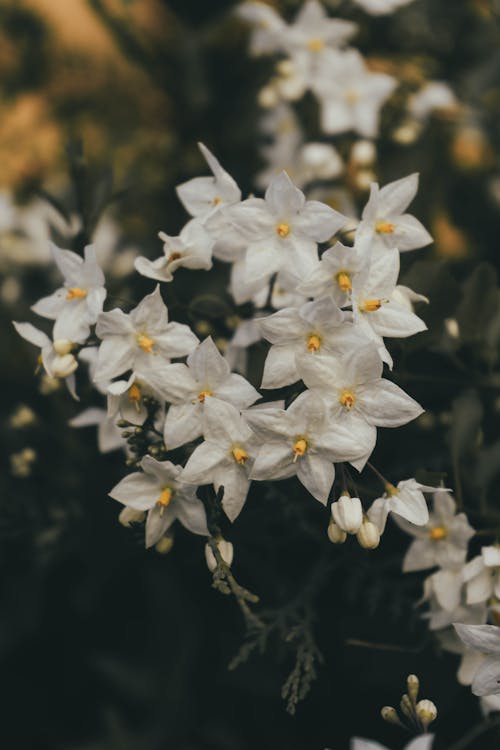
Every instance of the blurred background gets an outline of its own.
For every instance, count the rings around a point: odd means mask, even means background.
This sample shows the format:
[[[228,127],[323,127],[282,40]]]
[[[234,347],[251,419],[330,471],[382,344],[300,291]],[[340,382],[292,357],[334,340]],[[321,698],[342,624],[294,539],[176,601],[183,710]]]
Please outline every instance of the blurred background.
[[[109,302],[137,301],[152,285],[132,274],[135,255],[160,255],[159,229],[176,235],[188,217],[175,197],[174,185],[207,171],[196,145],[202,139],[247,193],[255,189],[255,172],[263,166],[257,97],[275,62],[248,57],[248,29],[235,16],[231,0],[0,0],[0,312],[1,316],[0,639],[2,686],[0,737],[5,748],[49,750],[345,750],[355,733],[400,749],[408,739],[378,717],[382,705],[398,703],[407,673],[418,673],[426,696],[439,706],[436,750],[450,747],[481,718],[476,699],[456,682],[457,657],[440,652],[416,609],[423,576],[399,573],[408,539],[393,526],[375,553],[352,547],[341,555],[327,540],[324,511],[291,482],[268,489],[256,486],[235,526],[224,533],[235,543],[235,577],[258,594],[274,626],[265,649],[234,670],[227,669],[245,638],[244,621],[234,600],[212,589],[202,543],[178,528],[169,554],[143,550],[142,533],[119,526],[116,505],[106,493],[124,474],[122,453],[99,454],[94,429],[71,429],[67,422],[97,397],[83,387],[79,406],[51,382],[35,377],[36,353],[14,333],[10,320],[35,320],[28,308],[58,281],[50,262],[48,239],[79,251],[92,238],[109,279]],[[419,170],[422,184],[412,212],[429,227],[436,243],[404,259],[403,282],[432,300],[422,312],[430,331],[394,347],[396,381],[423,403],[428,412],[413,425],[383,435],[373,461],[392,481],[414,476],[444,481],[455,489],[473,524],[479,494],[485,518],[498,512],[500,376],[497,370],[500,335],[500,294],[497,283],[500,200],[500,3],[490,0],[415,0],[392,17],[371,18],[351,3],[329,0],[328,9],[361,24],[356,43],[373,67],[396,75],[402,84],[384,110],[375,176],[382,184]],[[215,293],[221,301],[219,308],[204,310],[203,325],[224,348],[235,324],[226,293],[227,269],[220,263],[212,274],[180,271],[176,278],[171,313],[176,320],[200,324],[189,305],[198,294]],[[279,692],[294,664],[296,646],[312,634],[323,658],[310,692],[291,717]],[[408,121],[404,98],[428,80],[446,81],[459,103],[421,122]],[[347,164],[344,180],[359,211],[368,196],[347,160],[353,137],[335,142]],[[259,343],[250,350],[250,374],[257,382],[266,349]],[[466,745],[477,750],[497,749],[499,739],[489,734]],[[300,4],[295,1],[270,3],[290,19]],[[302,111],[315,136],[314,102],[306,99]],[[363,497],[374,498],[378,488],[367,478]]]

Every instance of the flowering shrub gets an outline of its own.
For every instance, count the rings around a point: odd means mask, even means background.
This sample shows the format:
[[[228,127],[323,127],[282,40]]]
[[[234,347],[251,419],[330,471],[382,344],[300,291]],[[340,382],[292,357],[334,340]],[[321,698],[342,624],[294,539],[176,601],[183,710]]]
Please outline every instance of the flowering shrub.
[[[484,412],[481,391],[499,388],[493,373],[497,358],[499,289],[488,267],[479,265],[465,278],[455,281],[436,261],[416,260],[434,240],[412,206],[419,189],[419,175],[402,166],[396,180],[377,182],[377,159],[383,160],[387,110],[391,106],[396,143],[425,139],[427,122],[439,112],[458,121],[463,104],[444,81],[426,80],[409,90],[397,70],[368,59],[353,44],[370,17],[332,17],[318,0],[307,0],[285,19],[272,6],[251,0],[236,7],[236,14],[249,28],[250,54],[274,58],[272,73],[259,89],[261,164],[253,179],[259,195],[246,195],[209,147],[198,144],[208,172],[177,185],[177,196],[189,217],[183,227],[163,227],[161,256],[135,255],[135,277],[120,295],[120,274],[104,267],[98,241],[83,243],[82,253],[49,245],[59,278],[55,290],[32,304],[38,323],[14,321],[16,332],[37,348],[38,370],[47,391],[64,383],[73,399],[85,407],[70,422],[72,427],[96,426],[100,452],[120,451],[123,467],[114,485],[101,488],[116,502],[119,522],[148,549],[169,553],[179,526],[202,539],[188,547],[198,562],[205,560],[215,589],[234,598],[245,620],[244,640],[231,665],[232,669],[278,641],[293,661],[280,692],[291,715],[310,692],[319,669],[335,669],[323,656],[313,605],[322,592],[336,597],[338,570],[357,581],[369,615],[371,595],[397,609],[399,596],[426,642],[461,656],[457,679],[479,696],[485,716],[500,710],[500,565],[498,513],[487,503],[500,449],[493,430],[481,428]],[[428,428],[426,377],[415,364],[421,351],[437,353],[462,376],[451,406],[451,423],[432,445],[441,458],[423,466],[409,439]],[[383,719],[417,734],[405,750],[431,750],[435,738],[427,732],[438,713],[433,701],[418,698],[418,679],[411,674],[400,706],[404,722],[391,706],[382,710]],[[307,550],[299,565],[303,585],[295,596],[284,596],[274,572],[283,544]],[[381,557],[396,531],[387,520],[414,539],[384,585]],[[268,560],[261,590],[248,562],[256,540],[245,534],[244,517],[250,512],[263,541],[257,554]],[[385,18],[412,0],[356,0],[357,12]],[[404,573],[427,571],[422,600],[406,588]],[[470,380],[460,349],[472,350],[479,363]],[[352,739],[351,750],[384,750],[376,741]],[[18,454],[12,465],[21,477],[35,458]],[[350,637],[352,647],[387,648],[368,637]],[[467,497],[477,490],[481,497],[472,528]],[[499,724],[495,716],[479,728],[477,736]],[[394,470],[392,458],[399,453],[405,457]],[[447,437],[451,461],[442,458]],[[466,478],[463,463],[475,461]]]

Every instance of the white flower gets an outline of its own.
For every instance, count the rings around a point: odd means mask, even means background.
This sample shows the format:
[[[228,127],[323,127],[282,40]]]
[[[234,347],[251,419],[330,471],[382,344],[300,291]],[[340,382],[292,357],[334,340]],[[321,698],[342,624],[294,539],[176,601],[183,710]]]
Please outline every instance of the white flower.
[[[256,434],[261,446],[251,474],[251,479],[262,480],[278,480],[297,475],[298,479],[319,502],[326,504],[335,476],[334,462],[354,460],[372,448],[366,444],[366,436],[352,431],[335,421],[329,412],[323,399],[313,393],[307,392],[300,395],[286,410],[275,408],[256,408],[248,410],[245,415]]]
[[[348,495],[341,495],[338,501],[333,503],[331,507],[332,518],[339,528],[350,534],[356,534],[359,530],[363,522],[363,511],[360,499],[356,497],[351,497]]]
[[[338,426],[342,426],[352,432],[370,436],[368,442],[372,451],[376,438],[376,427],[395,427],[400,426],[417,417],[423,410],[421,406],[391,381],[382,378],[382,362],[376,348],[372,342],[354,349],[340,358],[327,355],[317,355],[313,357],[302,355],[296,358],[298,372],[307,387],[320,393],[327,401],[330,407],[331,420]]]
[[[102,340],[99,350],[95,376],[96,381],[108,380],[131,369],[143,374],[169,363],[170,359],[186,355],[196,347],[198,340],[188,326],[174,322],[168,323],[168,311],[163,301],[157,284],[155,291],[147,296],[128,314],[117,308],[109,312],[102,313],[98,319],[96,333]]]
[[[149,372],[144,376],[137,372],[133,372],[127,380],[117,380],[107,385],[107,416],[114,419],[118,416],[135,425],[142,425],[149,414],[144,401],[145,396],[152,397],[161,403],[162,395],[153,387],[152,382],[160,381],[165,368],[157,370]],[[160,413],[157,416],[158,422],[157,429],[163,427],[162,417],[164,416],[164,409],[160,409]]]
[[[412,2],[412,0],[355,0],[353,1],[363,8],[367,12],[373,15],[384,15],[392,13],[399,8]]]
[[[317,242],[324,242],[343,226],[346,220],[344,216],[318,201],[306,201],[304,194],[293,184],[287,174],[283,172],[271,182],[265,194],[265,199],[251,198],[226,210],[225,215],[246,241],[247,245],[243,273],[248,299],[267,285],[272,275],[283,269],[294,275],[297,279],[311,271],[317,261]]]
[[[69,421],[70,426],[77,428],[81,428],[89,426],[97,426],[97,442],[100,453],[105,453],[125,447],[125,442],[121,435],[121,432],[115,423],[114,419],[110,418],[105,410],[92,407],[85,410]]]
[[[41,349],[39,359],[49,377],[53,378],[64,379],[70,393],[75,400],[79,400],[75,390],[75,378],[74,373],[78,366],[78,362],[74,355],[68,350],[68,343],[71,349],[71,343],[63,340],[65,347],[61,349],[61,341],[57,340],[54,343],[46,334],[29,323],[25,323],[13,322],[15,329],[23,338]]]
[[[171,403],[165,422],[164,439],[169,450],[176,448],[199,437],[203,429],[203,414],[207,400],[215,397],[241,409],[248,407],[261,397],[257,390],[242,376],[231,372],[228,363],[219,352],[211,337],[207,337],[189,356],[186,364],[172,364],[162,370],[157,379],[158,387],[166,400]]]
[[[160,462],[146,455],[141,462],[142,472],[134,472],[123,479],[108,493],[111,497],[126,506],[138,511],[148,511],[146,523],[146,547],[151,547],[160,539],[176,519],[192,533],[208,536],[205,511],[202,503],[196,496],[196,487],[178,480],[183,468],[168,461]]]
[[[186,224],[178,237],[169,236],[163,232],[158,233],[164,244],[164,256],[152,261],[142,256],[135,259],[135,269],[144,276],[161,281],[169,282],[173,280],[173,274],[181,266],[193,270],[198,269],[209,270],[212,266],[212,250],[215,241],[206,230],[199,220],[193,219]]]
[[[481,554],[472,559],[464,568],[464,579],[466,583],[466,598],[467,604],[477,604],[488,601],[493,596],[500,600],[500,547],[496,546],[489,546],[481,548]]]
[[[487,657],[480,666],[474,677],[472,684],[472,691],[475,695],[483,696],[500,694],[500,627],[489,625],[468,625],[455,623],[454,626],[459,636],[464,643],[471,648],[487,655]]]
[[[386,74],[371,72],[367,69],[362,55],[356,50],[352,49],[345,52],[331,52],[323,56],[321,73],[317,77],[315,92],[320,100],[321,112],[321,126],[324,133],[337,134],[352,130],[367,138],[375,137],[378,133],[380,109],[393,92],[397,84],[396,79]]]
[[[342,307],[349,301],[354,279],[367,262],[367,258],[357,245],[350,247],[344,245],[337,241],[333,246],[327,249],[322,255],[320,261],[308,276],[296,286],[298,291],[310,297],[319,297],[329,293],[338,305]]]
[[[452,90],[446,83],[439,81],[429,81],[416,93],[410,96],[408,103],[408,110],[410,114],[418,120],[425,122],[434,111],[448,111],[454,109],[457,105],[457,100]]]
[[[417,737],[410,741],[403,750],[431,750],[433,742],[434,735],[425,734]],[[383,746],[377,742],[360,738],[353,738],[351,741],[351,745],[350,750],[388,750]]]
[[[396,516],[395,521],[404,531],[415,537],[406,554],[403,563],[403,572],[409,572],[437,566],[445,568],[455,566],[465,562],[469,540],[475,533],[473,528],[469,525],[466,515],[462,513],[456,514],[456,504],[451,494],[443,489],[438,489],[433,496],[433,509],[426,524],[418,527]]]
[[[400,304],[394,297],[400,266],[399,254],[396,249],[372,256],[369,263],[365,263],[365,269],[356,276],[353,282],[352,301],[354,322],[367,337],[372,339],[377,346],[381,358],[392,368],[392,359],[383,342],[383,337],[405,338],[427,329],[426,323],[404,305]]]
[[[223,168],[215,157],[204,144],[200,143],[198,145],[212,172],[213,177],[196,177],[176,187],[176,191],[179,198],[190,215],[204,220],[218,212],[225,206],[238,202],[241,198],[241,192],[233,178]]]
[[[50,296],[43,298],[32,307],[33,311],[42,316],[56,321],[54,327],[54,339],[67,339],[73,342],[83,343],[90,333],[90,328],[96,321],[98,316],[101,312],[106,295],[104,275],[96,260],[95,250],[92,245],[85,247],[84,258],[71,251],[60,249],[51,243],[51,249],[54,260],[64,279],[64,284]]]
[[[463,564],[443,569],[441,569],[426,578],[424,585],[424,594],[423,601],[435,599],[439,608],[441,608],[446,619],[439,623],[439,627],[444,627],[452,623],[457,618],[455,614],[462,604],[462,597],[464,580],[463,575]],[[434,619],[433,627],[437,627],[436,620]]]
[[[252,23],[255,27],[250,38],[250,50],[253,55],[258,55],[270,53],[276,51],[281,48],[281,40],[283,33],[286,33],[286,23],[273,8],[266,4],[256,1],[245,2],[236,7],[236,11],[241,18]]]
[[[439,488],[422,485],[412,478],[400,481],[396,488],[392,485],[386,485],[386,491],[382,497],[375,500],[368,512],[368,517],[377,527],[382,534],[384,530],[388,514],[391,512],[417,526],[425,526],[429,521],[429,512],[423,492],[445,492],[444,488]]]
[[[182,473],[182,480],[201,485],[212,483],[217,492],[221,486],[225,487],[222,503],[223,509],[230,520],[234,521],[242,509],[247,496],[250,484],[249,474],[256,452],[255,439],[252,431],[238,410],[232,405],[212,397],[207,400],[204,407],[203,420],[204,442],[197,446],[191,455]]]
[[[357,233],[359,239],[370,243],[374,251],[397,248],[401,252],[407,251],[423,247],[432,242],[432,238],[423,225],[412,215],[404,213],[418,191],[418,174],[415,173],[380,188],[377,183],[372,183],[369,199],[364,209]]]
[[[347,344],[353,345],[359,342],[351,324],[344,325],[346,314],[339,309],[331,297],[324,297],[305,304],[299,308],[293,307],[286,308],[264,318],[257,319],[264,338],[272,343],[265,362],[262,384],[262,388],[277,388],[291,384],[300,379],[296,364],[296,355],[302,354],[316,356],[317,352],[341,354],[345,349]]]

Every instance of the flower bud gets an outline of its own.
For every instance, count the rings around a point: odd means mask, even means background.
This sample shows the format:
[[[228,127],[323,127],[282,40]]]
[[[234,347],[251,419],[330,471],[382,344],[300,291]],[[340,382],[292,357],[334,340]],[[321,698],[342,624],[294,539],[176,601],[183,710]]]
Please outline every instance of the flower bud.
[[[118,517],[119,523],[128,528],[133,523],[137,523],[143,521],[145,516],[145,512],[128,507],[124,507],[120,513]]]
[[[357,539],[361,547],[365,549],[374,549],[378,547],[380,540],[380,534],[375,524],[370,521],[365,519],[362,524],[357,533]]]
[[[437,715],[437,709],[435,705],[431,700],[423,699],[417,703],[416,709],[416,713],[422,724],[425,730],[428,726],[428,725],[436,719]]]
[[[229,566],[231,566],[234,553],[234,549],[232,543],[220,537],[217,541],[217,547],[224,562]],[[205,555],[207,566],[210,572],[214,572],[217,566],[217,560],[209,543],[207,542],[205,546]]]
[[[381,709],[381,716],[383,720],[389,723],[400,725],[401,723],[399,717],[395,708],[391,706],[386,706]]]
[[[157,542],[155,546],[155,550],[160,554],[168,554],[173,547],[174,543],[174,539],[173,535],[167,533]]]
[[[351,156],[352,160],[357,164],[361,166],[370,166],[376,160],[376,149],[374,144],[372,141],[364,140],[359,140],[352,145]]]
[[[407,688],[408,694],[412,702],[416,703],[418,695],[419,689],[419,680],[417,676],[411,673],[407,678]]]
[[[57,378],[65,378],[72,374],[78,368],[78,363],[75,357],[71,354],[64,354],[66,355],[56,357],[51,367],[53,376]]]
[[[72,342],[68,340],[64,339],[58,339],[54,341],[53,346],[54,351],[61,357],[67,354],[69,354],[72,348]]]
[[[350,534],[356,534],[360,527],[363,521],[363,513],[360,498],[352,498],[347,495],[342,495],[337,502],[332,504],[331,509],[333,520],[341,529]]]
[[[335,544],[341,544],[345,542],[347,537],[346,532],[339,527],[332,519],[329,523],[327,531],[328,537],[331,542]]]
[[[414,708],[412,703],[408,695],[404,694],[401,699],[400,708],[402,712],[408,719],[412,719],[414,716]]]

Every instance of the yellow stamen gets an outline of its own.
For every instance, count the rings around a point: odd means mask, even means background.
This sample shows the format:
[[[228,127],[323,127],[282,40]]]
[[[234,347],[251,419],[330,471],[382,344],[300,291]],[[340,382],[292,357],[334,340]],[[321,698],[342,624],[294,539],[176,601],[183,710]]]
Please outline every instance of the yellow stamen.
[[[444,527],[433,527],[429,532],[429,538],[434,541],[438,541],[446,538],[448,534],[448,530]]]
[[[336,278],[339,286],[342,291],[347,292],[352,290],[352,284],[351,279],[347,271],[341,271],[337,274]]]
[[[356,398],[353,392],[347,389],[342,391],[339,400],[342,406],[349,410],[353,407],[356,401]]]
[[[316,352],[320,349],[321,343],[321,338],[316,334],[311,334],[308,339],[307,344],[307,348],[310,353]]]
[[[197,398],[200,403],[204,403],[207,396],[212,396],[213,392],[211,390],[205,389],[207,390],[203,390],[198,394]]]
[[[219,197],[215,197],[212,202],[214,206],[220,204],[222,199]]]
[[[284,223],[281,223],[277,225],[276,230],[277,234],[282,238],[286,238],[290,232],[290,228],[288,224]]]
[[[359,99],[359,93],[353,90],[350,90],[345,93],[345,98],[348,104],[349,104],[353,105],[357,103]]]
[[[140,411],[141,390],[138,384],[134,383],[129,389],[129,401],[135,405],[137,411]]]
[[[183,255],[179,252],[175,251],[171,253],[168,259],[169,263],[170,262],[180,259],[182,256]]]
[[[379,310],[383,303],[389,302],[388,300],[380,299],[366,299],[361,303],[359,305],[359,310],[362,312],[373,312]]]
[[[375,229],[377,233],[382,234],[390,234],[395,231],[396,227],[393,223],[382,221],[376,223]]]
[[[137,342],[142,349],[149,354],[152,353],[152,349],[154,344],[154,340],[145,334],[140,334],[137,338]]]
[[[160,514],[161,516],[170,503],[172,499],[173,493],[171,488],[165,487],[161,492],[159,497],[156,502],[160,507]]]
[[[87,296],[88,292],[87,290],[82,288],[77,287],[73,287],[68,289],[66,296],[66,300],[83,299]]]
[[[234,447],[232,450],[232,454],[235,461],[240,465],[244,465],[248,458],[248,453],[243,449],[239,447]]]
[[[299,457],[304,455],[307,450],[308,446],[306,439],[302,438],[298,438],[292,447],[292,451],[294,455],[293,462],[295,463]]]
[[[323,50],[325,46],[325,42],[323,39],[319,38],[312,38],[308,41],[307,45],[308,49],[313,52],[319,52]]]

